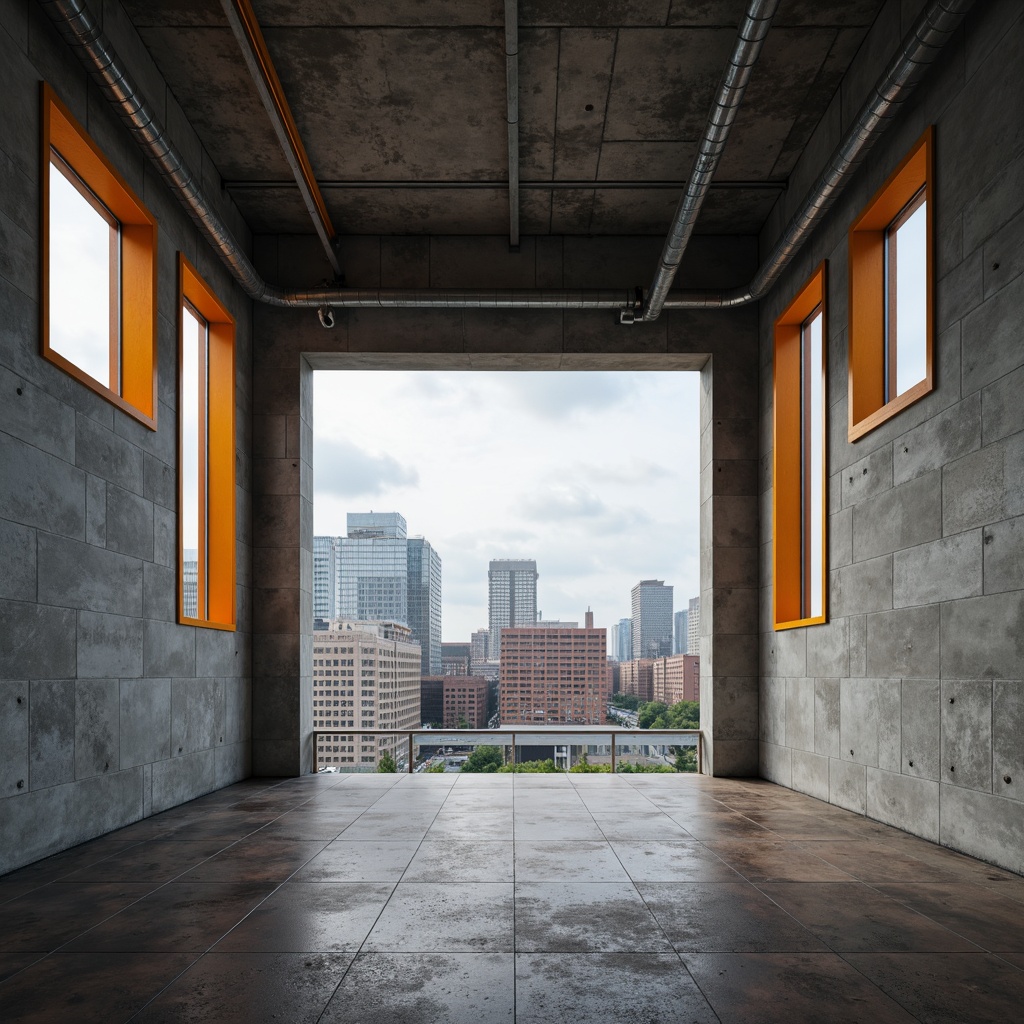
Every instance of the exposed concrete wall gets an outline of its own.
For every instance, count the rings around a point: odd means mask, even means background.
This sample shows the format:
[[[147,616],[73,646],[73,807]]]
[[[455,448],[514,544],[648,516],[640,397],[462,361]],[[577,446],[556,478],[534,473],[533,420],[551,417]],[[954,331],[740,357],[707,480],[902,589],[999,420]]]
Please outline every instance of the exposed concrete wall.
[[[768,778],[1006,867],[1024,871],[1024,401],[1024,78],[1024,8],[1011,0],[991,0],[976,7],[893,128],[761,311],[761,581],[761,773]],[[847,438],[847,227],[927,124],[936,124],[936,391],[852,445]],[[829,259],[828,324],[829,624],[775,633],[771,629],[771,504],[772,322],[822,258]],[[799,167],[784,205],[795,202],[835,143],[918,5],[892,2],[883,12]],[[789,211],[780,208],[764,238],[767,244]]]
[[[249,491],[251,327],[250,306],[231,283],[35,3],[3,1],[0,11],[0,384],[0,873],[247,776],[250,762],[250,508]],[[158,268],[159,430],[151,432],[39,356],[39,85],[42,78],[51,84],[159,220]],[[177,270],[178,249],[195,264],[237,318],[238,633],[177,626]],[[194,167],[203,171],[212,195],[219,195],[219,178],[117,4],[95,5],[105,15],[105,27]],[[225,201],[223,212],[244,239],[245,227]]]
[[[323,331],[313,313],[261,307],[255,313],[254,520],[254,773],[289,774],[310,770],[312,750],[310,734],[312,542],[312,438],[311,369],[434,368],[555,369],[671,368],[702,371],[701,453],[702,607],[702,724],[708,732],[705,769],[720,774],[753,774],[757,767],[757,554],[758,520],[756,457],[757,333],[755,310],[667,314],[655,323],[626,328],[605,312],[356,310],[339,312],[335,330]],[[342,261],[350,286],[628,287],[649,279],[662,243],[656,238],[594,239],[524,238],[519,253],[510,253],[505,238],[353,238],[343,244]],[[756,266],[753,239],[697,239],[680,277],[692,286],[725,287],[748,280]],[[257,239],[260,268],[272,280],[298,285],[324,278],[326,271],[315,245],[305,238]]]

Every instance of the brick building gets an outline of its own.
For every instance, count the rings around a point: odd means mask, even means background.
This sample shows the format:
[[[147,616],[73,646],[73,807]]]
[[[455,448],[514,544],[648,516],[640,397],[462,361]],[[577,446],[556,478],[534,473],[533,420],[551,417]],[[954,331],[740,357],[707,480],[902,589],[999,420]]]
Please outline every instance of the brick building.
[[[499,697],[501,725],[532,723],[563,724],[604,724],[610,691],[606,652],[606,629],[592,628],[507,628],[502,630]]]
[[[652,700],[671,705],[683,700],[692,701],[700,701],[700,666],[699,655],[678,654],[673,656],[655,660],[653,664],[652,681]]]
[[[619,663],[619,693],[635,696],[644,701],[650,701],[654,699],[653,680],[653,673],[654,659],[633,659],[635,660]]]

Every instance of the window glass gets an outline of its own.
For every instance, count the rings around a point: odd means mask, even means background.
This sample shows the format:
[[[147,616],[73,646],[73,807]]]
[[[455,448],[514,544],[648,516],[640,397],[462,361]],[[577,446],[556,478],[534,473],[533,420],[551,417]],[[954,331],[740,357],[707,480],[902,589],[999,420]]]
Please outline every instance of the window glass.
[[[822,310],[820,305],[802,327],[802,397],[803,442],[801,446],[803,499],[802,546],[803,573],[802,600],[804,618],[820,616],[823,611],[823,565],[824,492],[823,485],[824,434],[822,326]]]
[[[42,123],[41,286],[40,355],[149,429],[156,430],[156,222],[114,167],[48,86],[41,83]]]
[[[234,323],[229,313],[184,257],[179,255],[180,296],[179,319],[179,440],[180,450],[179,499],[180,617],[185,621],[214,628],[233,629],[235,624],[235,548]],[[319,675],[330,674],[319,668]]]
[[[49,346],[99,383],[118,391],[117,351],[119,347],[117,317],[111,322],[111,309],[117,310],[118,253],[119,247],[117,221],[52,149],[49,170],[50,205],[49,226]]]
[[[199,563],[206,563],[206,528],[203,496],[206,490],[205,418],[201,405],[205,407],[205,376],[207,345],[207,325],[186,302],[182,308],[182,318],[181,471],[182,506],[181,511],[182,544],[184,549],[184,614],[193,618],[205,618],[206,595],[199,592]]]
[[[888,400],[902,394],[925,379],[927,372],[926,353],[927,333],[927,210],[922,191],[887,231],[887,258],[889,265],[888,279],[892,285],[888,296],[889,364],[887,376]]]
[[[827,621],[826,562],[826,438],[826,266],[823,262],[774,323],[772,539],[773,621],[775,630],[802,627]]]

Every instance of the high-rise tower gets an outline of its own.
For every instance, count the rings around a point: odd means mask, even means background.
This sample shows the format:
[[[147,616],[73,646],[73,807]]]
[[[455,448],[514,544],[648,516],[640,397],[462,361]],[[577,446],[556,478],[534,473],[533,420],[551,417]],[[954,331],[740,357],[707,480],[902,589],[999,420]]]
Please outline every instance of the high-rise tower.
[[[338,554],[341,538],[332,536],[314,536],[313,547],[313,618],[327,622],[337,617],[338,579]]]
[[[422,538],[410,538],[407,542],[408,600],[408,622],[412,630],[412,639],[420,644],[422,653],[422,674],[428,676],[442,674],[441,636],[442,632],[441,608],[442,587],[441,559],[429,542]]]
[[[502,628],[532,626],[537,622],[537,584],[538,574],[535,560],[517,559],[498,559],[490,561],[488,574],[489,594],[489,660],[496,661],[500,657],[500,633]]]
[[[370,512],[347,514],[348,536],[340,539],[338,617],[354,621],[389,621],[408,624],[408,597],[407,530],[405,518],[397,512],[385,513]]]
[[[671,655],[672,651],[673,619],[673,587],[665,585],[664,581],[651,579],[639,582],[631,591],[632,607],[632,658],[654,658]]]

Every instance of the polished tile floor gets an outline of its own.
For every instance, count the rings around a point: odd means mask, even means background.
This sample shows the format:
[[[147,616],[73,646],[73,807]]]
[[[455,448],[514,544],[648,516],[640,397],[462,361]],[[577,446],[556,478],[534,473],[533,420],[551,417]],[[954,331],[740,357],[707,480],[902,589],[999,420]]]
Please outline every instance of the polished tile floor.
[[[400,1024],[739,1022],[996,1022],[1024,1020],[1024,879],[764,781],[671,776],[322,775],[295,780],[249,780],[0,878],[0,1019],[4,1022],[246,1022]]]

